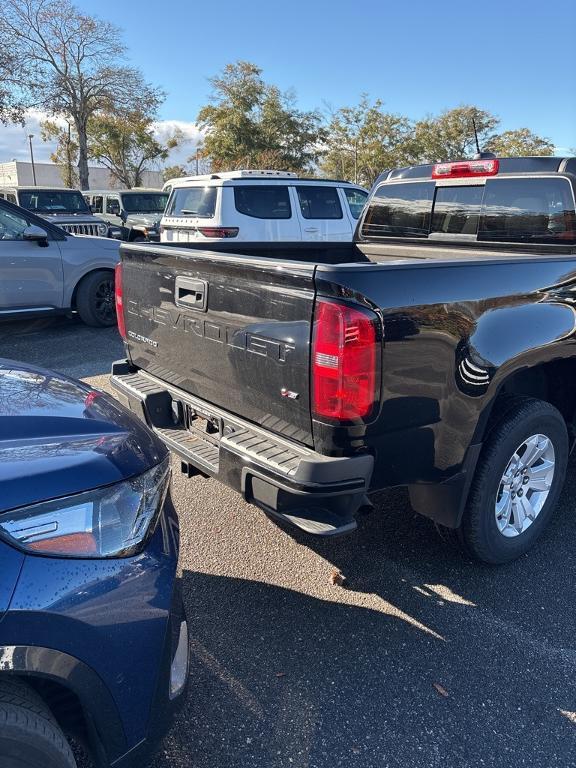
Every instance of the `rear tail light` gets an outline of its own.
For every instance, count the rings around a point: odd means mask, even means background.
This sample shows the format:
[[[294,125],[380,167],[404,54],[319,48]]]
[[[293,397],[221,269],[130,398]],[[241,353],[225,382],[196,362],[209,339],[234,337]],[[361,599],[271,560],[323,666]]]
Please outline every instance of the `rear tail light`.
[[[118,263],[115,268],[115,303],[116,309],[118,330],[121,336],[124,340],[127,338],[124,315],[123,298],[122,269],[122,264]]]
[[[491,158],[493,159],[483,159],[451,163],[441,163],[433,166],[432,175],[432,179],[450,178],[470,178],[484,176],[492,176],[497,174],[499,170],[499,159]]]
[[[379,370],[380,356],[379,325],[377,316],[373,312],[353,308],[334,302],[319,300],[315,311],[312,354],[312,405],[315,416],[340,421],[350,421],[365,420],[370,416],[379,397]]]
[[[198,232],[199,232],[206,237],[211,238],[232,238],[237,236],[239,231],[239,227],[197,227]]]

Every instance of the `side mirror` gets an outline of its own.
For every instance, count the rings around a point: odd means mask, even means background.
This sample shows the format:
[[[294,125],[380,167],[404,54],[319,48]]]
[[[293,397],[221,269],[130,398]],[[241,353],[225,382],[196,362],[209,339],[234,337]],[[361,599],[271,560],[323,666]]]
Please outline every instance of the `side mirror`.
[[[127,219],[127,215],[125,210],[121,209],[123,210],[119,210],[119,214],[118,214],[123,222],[125,223]]]
[[[38,245],[43,246],[47,246],[48,235],[46,231],[40,227],[32,224],[28,226],[23,230],[22,235],[23,239],[29,241],[35,241]]]

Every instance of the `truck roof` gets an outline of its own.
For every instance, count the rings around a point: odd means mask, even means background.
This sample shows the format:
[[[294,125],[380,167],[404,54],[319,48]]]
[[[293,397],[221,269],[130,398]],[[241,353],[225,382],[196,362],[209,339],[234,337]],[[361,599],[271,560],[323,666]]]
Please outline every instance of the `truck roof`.
[[[507,174],[562,173],[570,173],[576,175],[576,157],[538,156],[527,156],[523,157],[499,158],[499,166],[498,175]],[[431,178],[435,163],[403,167],[384,171],[378,178],[376,183],[394,179],[410,179]]]
[[[45,191],[47,190],[61,192],[79,192],[81,190],[64,187],[60,187],[53,185],[13,185],[1,184],[0,189],[6,190],[25,191]]]
[[[216,173],[208,175],[181,177],[168,180],[164,186],[179,187],[193,186],[199,184],[206,185],[206,183],[215,182],[213,186],[233,185],[238,182],[243,183],[263,182],[268,185],[282,184],[298,182],[300,184],[320,184],[329,183],[364,189],[361,185],[342,179],[303,177],[290,173],[274,175],[248,175],[244,172],[236,172]]]
[[[81,194],[130,194],[153,193],[161,193],[164,191],[159,188],[152,188],[137,187],[129,189],[95,189],[83,190]]]

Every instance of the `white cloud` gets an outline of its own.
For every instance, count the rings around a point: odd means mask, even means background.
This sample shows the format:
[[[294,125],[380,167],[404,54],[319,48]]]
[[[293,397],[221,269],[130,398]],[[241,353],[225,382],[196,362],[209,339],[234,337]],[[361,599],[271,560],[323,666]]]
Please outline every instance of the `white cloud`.
[[[39,162],[48,162],[55,145],[51,142],[42,142],[40,135],[40,122],[48,116],[36,110],[31,110],[27,113],[25,126],[16,125],[0,126],[0,162],[15,160],[30,160],[28,135],[32,133],[34,137],[32,141],[35,159]]]
[[[203,133],[195,123],[176,120],[165,120],[161,121],[157,121],[154,126],[156,136],[162,141],[166,141],[175,131],[179,131],[185,137],[180,146],[171,151],[169,159],[166,161],[165,165],[185,164],[190,156],[193,155],[198,145],[203,139]]]
[[[50,156],[55,148],[55,142],[43,142],[41,136],[40,123],[49,116],[37,110],[30,110],[26,116],[26,122],[24,127],[18,125],[0,126],[0,163],[13,160],[29,161],[30,157],[28,135],[33,134],[33,146],[35,162],[50,162]],[[184,140],[181,145],[172,151],[165,165],[184,164],[194,152],[198,143],[202,140],[202,133],[195,123],[176,120],[161,120],[154,124],[155,133],[159,139],[164,141],[178,129],[184,136]],[[66,124],[64,120],[58,120],[62,125]]]

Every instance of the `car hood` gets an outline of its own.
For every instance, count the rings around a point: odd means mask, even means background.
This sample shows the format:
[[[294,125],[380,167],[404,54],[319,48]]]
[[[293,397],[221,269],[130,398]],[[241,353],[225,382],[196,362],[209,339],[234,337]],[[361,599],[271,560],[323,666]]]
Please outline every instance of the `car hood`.
[[[66,233],[66,238],[67,242],[72,243],[75,247],[81,240],[83,249],[92,249],[96,252],[100,252],[104,251],[115,252],[119,258],[120,241],[112,238]],[[64,240],[59,244],[62,247]]]
[[[50,214],[45,213],[40,214],[41,218],[57,225],[68,224],[100,224],[104,223],[103,219],[87,214],[68,214],[64,213],[60,214]]]
[[[142,224],[148,226],[152,226],[160,222],[163,214],[129,214],[127,219],[128,223],[137,224]]]
[[[167,454],[166,448],[134,415],[106,394],[92,390],[89,386],[51,371],[0,358],[0,512],[50,499],[82,492],[117,482],[142,473],[162,460]]]

